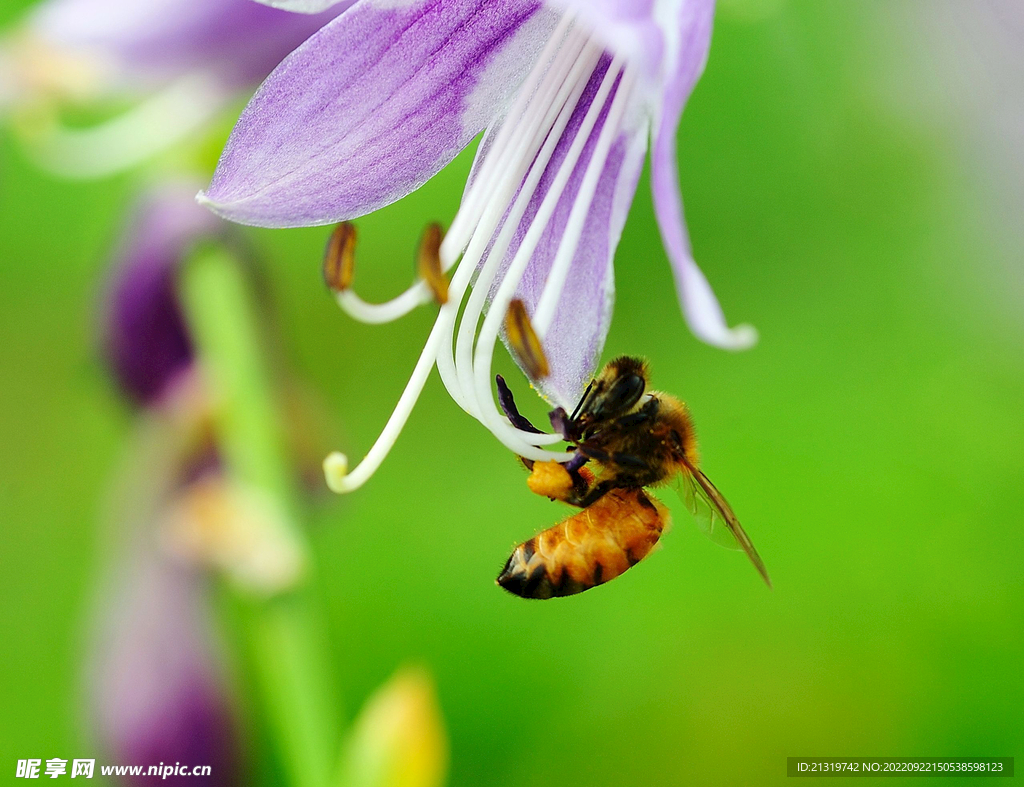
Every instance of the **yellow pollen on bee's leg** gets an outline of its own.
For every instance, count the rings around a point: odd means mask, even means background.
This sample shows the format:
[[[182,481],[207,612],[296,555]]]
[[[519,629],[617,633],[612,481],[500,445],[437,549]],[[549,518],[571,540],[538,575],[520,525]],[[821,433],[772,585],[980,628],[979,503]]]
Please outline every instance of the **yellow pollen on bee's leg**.
[[[337,293],[343,292],[351,286],[354,274],[354,258],[357,235],[355,226],[349,222],[343,222],[336,227],[331,236],[326,249],[323,262],[323,274],[325,282],[330,289]]]
[[[551,461],[537,461],[534,465],[527,482],[529,489],[536,494],[554,499],[563,500],[568,497],[573,488],[573,479],[563,464]]]
[[[440,224],[432,223],[425,230],[421,240],[417,260],[418,275],[431,290],[438,305],[444,305],[448,300],[448,282],[444,275],[440,252],[444,234]]]
[[[511,348],[522,366],[532,380],[544,378],[551,372],[541,343],[532,325],[524,303],[518,299],[513,299],[510,304],[505,321],[506,334]]]

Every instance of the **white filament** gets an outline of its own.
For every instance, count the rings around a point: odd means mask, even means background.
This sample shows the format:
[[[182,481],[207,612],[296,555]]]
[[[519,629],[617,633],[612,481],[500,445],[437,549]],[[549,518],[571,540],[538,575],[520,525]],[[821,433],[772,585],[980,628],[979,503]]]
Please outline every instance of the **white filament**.
[[[632,72],[624,72],[620,86],[601,132],[595,149],[581,184],[579,193],[573,205],[555,257],[533,319],[533,325],[539,337],[543,340],[550,327],[561,299],[563,288],[582,236],[586,220],[591,207],[612,146],[618,133],[629,100],[634,79]]]
[[[509,203],[519,188],[525,173],[551,129],[551,114],[558,111],[558,106],[549,109],[554,88],[561,88],[574,71],[571,57],[580,54],[571,32],[565,36],[566,46],[555,52],[555,58],[549,69],[535,70],[537,78],[546,81],[538,89],[522,90],[520,95],[528,95],[537,101],[526,101],[519,111],[523,118],[523,123],[504,123],[502,130],[514,127],[522,131],[519,143],[514,148],[504,144],[501,131],[480,167],[481,173],[494,173],[489,181],[478,177],[465,198],[453,224],[457,224],[464,212],[477,217],[475,228],[463,253],[463,263],[476,270],[489,245],[495,229],[504,219]],[[453,324],[444,344],[445,349],[438,358],[438,369],[445,386],[461,408],[472,415],[475,408],[464,396],[451,351]],[[565,101],[565,91],[560,89],[556,101]],[[487,159],[496,159],[498,163],[492,166]],[[538,178],[543,170],[536,168]],[[484,286],[481,299],[487,294]]]
[[[472,174],[473,180],[462,202],[462,206],[453,220],[442,246],[442,256],[450,256],[453,261],[464,249],[477,224],[490,195],[481,193],[482,188],[493,190],[500,182],[494,171],[500,163],[503,167],[508,159],[502,153],[508,148],[511,138],[519,129],[515,119],[521,117],[542,86],[558,80],[558,70],[562,65],[563,59],[577,45],[575,40],[585,40],[578,32],[574,34],[573,17],[567,13],[561,19],[505,116],[507,122],[503,122],[489,142],[486,156],[480,163],[479,170]]]
[[[366,302],[351,289],[345,289],[335,294],[336,300],[341,309],[358,321],[369,324],[381,324],[394,321],[404,316],[416,308],[434,300],[434,293],[423,281],[419,281],[398,296],[386,302],[375,304]]]

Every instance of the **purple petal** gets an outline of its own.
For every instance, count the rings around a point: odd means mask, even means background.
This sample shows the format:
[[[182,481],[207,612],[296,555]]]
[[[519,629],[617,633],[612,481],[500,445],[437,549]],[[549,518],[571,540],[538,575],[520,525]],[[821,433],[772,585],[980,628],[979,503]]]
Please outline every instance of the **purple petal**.
[[[588,212],[581,240],[575,252],[555,316],[542,344],[551,370],[549,376],[535,383],[542,393],[555,404],[571,409],[591,379],[599,361],[610,324],[614,294],[613,257],[636,189],[646,150],[647,126],[641,119],[628,116],[624,131],[613,143]],[[526,304],[529,314],[534,315],[574,205],[608,111],[607,105],[594,127],[515,295]],[[542,177],[504,262],[505,267],[510,263],[566,155],[603,78],[608,62],[607,58],[593,75]]]
[[[242,115],[228,143],[208,191],[202,198],[221,216],[243,223],[276,227],[324,224],[360,216],[394,201],[422,185],[468,144],[506,106],[535,60],[555,20],[536,0],[410,0],[397,4],[389,0],[362,0],[295,51],[266,81]]]
[[[223,232],[225,225],[194,203],[195,187],[188,182],[166,185],[144,197],[127,224],[108,287],[103,314],[103,352],[114,376],[127,396],[140,404],[155,404],[193,363],[193,348],[181,311],[176,290],[177,269],[187,251],[197,240]]]
[[[679,299],[685,316],[694,334],[707,343],[727,349],[744,349],[756,343],[756,333],[752,327],[743,325],[730,329],[711,287],[694,261],[685,225],[678,171],[676,135],[682,111],[705,65],[709,51],[715,0],[675,0],[671,25],[665,25],[670,78],[664,87],[660,117],[654,136],[651,172],[655,209],[665,247],[673,267]]]
[[[171,79],[199,69],[214,71],[227,84],[237,87],[254,84],[265,77],[288,53],[354,0],[337,5],[328,13],[313,17],[292,14],[247,0],[207,0],[184,2],[175,0],[49,0],[35,8],[28,23],[35,34],[54,45],[96,54],[112,62],[128,81]]]

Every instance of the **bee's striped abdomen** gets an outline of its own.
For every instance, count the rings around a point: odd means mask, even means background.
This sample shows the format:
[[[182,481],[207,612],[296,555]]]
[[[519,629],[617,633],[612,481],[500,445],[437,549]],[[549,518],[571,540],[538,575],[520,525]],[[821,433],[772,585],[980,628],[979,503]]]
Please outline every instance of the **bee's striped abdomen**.
[[[542,599],[576,594],[615,578],[647,556],[657,544],[669,521],[667,510],[640,489],[614,489],[588,507],[516,547],[496,581],[507,590],[522,597]]]

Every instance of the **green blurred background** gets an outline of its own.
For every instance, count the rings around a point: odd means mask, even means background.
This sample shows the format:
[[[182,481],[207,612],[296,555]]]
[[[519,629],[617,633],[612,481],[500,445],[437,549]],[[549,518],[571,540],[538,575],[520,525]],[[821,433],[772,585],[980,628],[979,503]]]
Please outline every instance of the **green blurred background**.
[[[435,375],[385,467],[360,491],[318,510],[312,536],[347,718],[403,662],[420,659],[435,672],[452,745],[451,786],[784,784],[786,756],[1014,756],[1024,744],[1022,474],[1024,371],[1020,236],[1005,220],[1021,213],[1003,202],[961,126],[913,108],[938,73],[921,59],[925,44],[892,21],[895,2],[722,0],[709,68],[687,111],[680,139],[682,177],[695,251],[732,321],[755,323],[763,339],[750,353],[730,354],[702,346],[683,326],[644,177],[617,256],[617,309],[605,356],[627,352],[650,357],[657,385],[689,401],[702,439],[705,468],[736,508],[773,574],[775,592],[767,592],[746,560],[705,540],[680,512],[658,555],[612,584],[572,599],[527,604],[492,584],[511,547],[565,512],[528,492],[515,459],[450,400]],[[104,258],[138,182],[130,178],[75,185],[42,176],[6,136],[0,144],[0,448],[2,744],[4,758],[85,756],[80,696],[83,620],[103,558],[98,527],[102,499],[133,425],[95,358],[94,324]],[[320,391],[339,424],[336,448],[361,457],[383,426],[419,353],[433,316],[429,308],[387,327],[360,326],[338,311],[319,279],[323,229],[251,233],[265,257],[291,367]],[[412,279],[411,252],[424,222],[453,216],[470,161],[465,155],[418,194],[361,221],[359,288],[368,298],[394,293]],[[28,4],[4,0],[3,23]],[[998,167],[1020,173],[1020,159]]]

